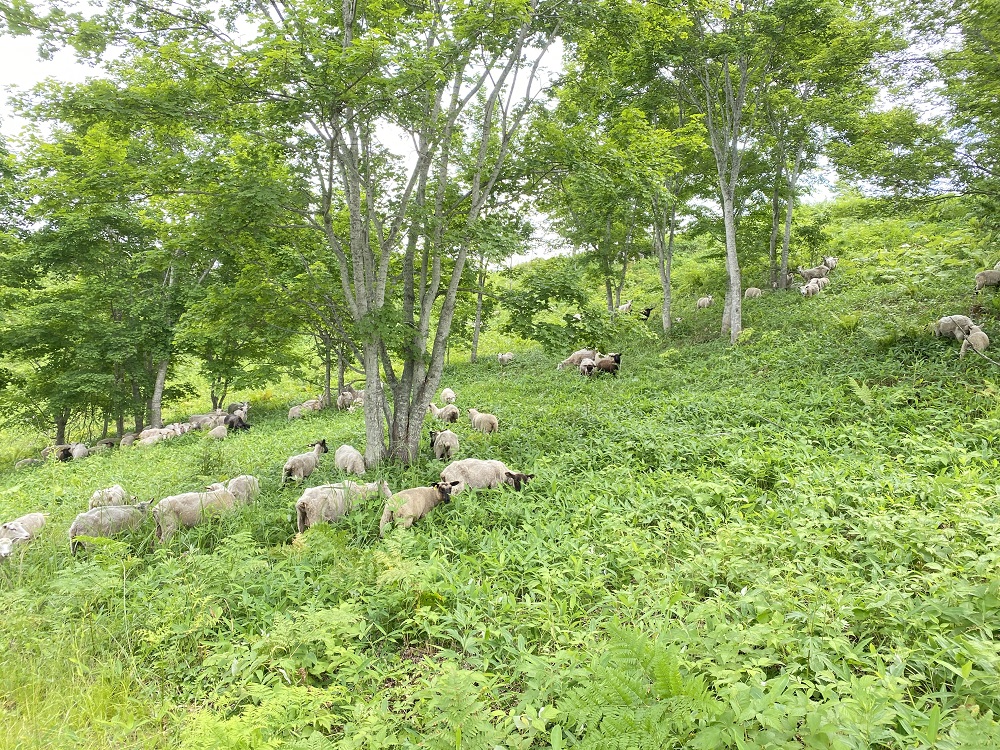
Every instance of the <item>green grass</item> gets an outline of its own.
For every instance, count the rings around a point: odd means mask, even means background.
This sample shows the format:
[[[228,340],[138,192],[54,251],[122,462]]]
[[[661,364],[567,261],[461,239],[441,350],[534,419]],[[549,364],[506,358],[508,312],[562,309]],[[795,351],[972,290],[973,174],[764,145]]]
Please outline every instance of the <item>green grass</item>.
[[[932,256],[842,253],[833,284],[815,298],[773,293],[745,304],[746,334],[734,348],[717,337],[719,309],[694,310],[701,289],[679,287],[675,314],[683,319],[671,339],[656,346],[625,341],[621,377],[590,380],[554,368],[560,358],[524,348],[502,373],[492,355],[512,344],[490,333],[475,367],[454,351],[443,382],[458,391],[458,405],[497,413],[502,430],[488,439],[459,422],[460,457],[497,458],[538,478],[525,489],[465,493],[407,530],[378,539],[379,503],[370,500],[338,524],[295,534],[293,508],[298,490],[278,488],[282,462],[317,438],[364,447],[362,414],[328,412],[289,424],[283,413],[294,394],[277,391],[255,415],[253,430],[215,444],[194,433],[147,449],[122,450],[73,463],[0,474],[0,518],[42,508],[51,514],[44,534],[0,568],[5,615],[0,619],[0,726],[0,748],[69,747],[299,748],[508,747],[614,747],[615,737],[639,747],[984,748],[999,746],[1000,485],[996,436],[1000,421],[1000,387],[996,368],[979,358],[957,360],[957,342],[931,338],[926,326],[939,315],[969,311],[968,281],[978,258],[940,272]],[[93,490],[119,481],[142,498],[159,497],[248,471],[262,478],[263,494],[254,506],[179,535],[159,550],[148,532],[70,556],[65,530]],[[420,463],[372,472],[395,490],[431,482],[443,467],[425,447]],[[642,265],[625,299],[656,290],[654,268]],[[306,483],[311,486],[340,479],[330,454]],[[993,332],[996,307],[986,299],[985,330]]]

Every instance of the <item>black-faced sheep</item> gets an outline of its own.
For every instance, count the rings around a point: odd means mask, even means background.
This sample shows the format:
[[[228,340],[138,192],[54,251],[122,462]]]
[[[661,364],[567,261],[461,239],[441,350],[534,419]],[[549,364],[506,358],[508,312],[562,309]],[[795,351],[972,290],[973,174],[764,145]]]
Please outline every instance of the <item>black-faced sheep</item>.
[[[484,460],[472,458],[452,462],[440,474],[441,480],[447,482],[458,482],[452,494],[459,494],[467,487],[472,489],[483,488],[495,488],[507,483],[518,490],[535,476],[510,471],[503,462],[496,460]]]
[[[316,443],[312,444],[313,452],[292,456],[285,462],[280,486],[284,486],[289,477],[298,482],[310,475],[318,465],[319,457],[324,453],[329,452],[324,438]]]
[[[443,407],[439,408],[432,402],[428,406],[428,412],[432,414],[438,420],[448,423],[454,423],[458,421],[460,413],[457,407],[449,403]]]
[[[988,286],[1000,286],[1000,270],[986,270],[976,274],[975,279],[975,293],[978,294],[984,288]]]
[[[557,365],[557,369],[561,370],[567,367],[577,367],[585,359],[589,359],[596,360],[599,355],[597,350],[586,349],[582,349],[576,351],[567,358]]]
[[[75,555],[82,543],[77,538],[82,536],[111,538],[121,533],[139,528],[148,517],[149,503],[145,502],[137,505],[99,506],[78,515],[70,526],[69,537],[71,553]]]
[[[611,374],[616,376],[621,364],[621,357],[620,353],[610,353],[603,356],[596,361],[594,373],[600,373]]]
[[[482,413],[475,409],[469,408],[468,413],[473,429],[483,432],[484,434],[488,434],[497,432],[499,428],[499,423],[498,419],[495,415],[487,413]]]
[[[696,305],[697,309],[703,309],[708,308],[712,304],[714,299],[713,295],[709,295],[698,299]]]
[[[762,289],[755,287],[748,287],[744,293],[744,299],[757,298],[762,297]]]
[[[38,536],[46,522],[46,513],[35,512],[27,514],[0,525],[0,560],[12,555],[14,546],[29,541]]]
[[[249,409],[250,404],[247,400],[243,402],[238,402],[229,404],[227,408],[227,413],[231,415],[239,411],[243,411],[245,416]]]
[[[649,318],[654,308],[652,307],[647,307],[640,311],[639,315],[644,321],[648,321]]]
[[[458,481],[442,481],[426,487],[420,487],[401,491],[393,495],[387,500],[380,522],[380,535],[384,535],[386,527],[391,523],[395,522],[404,528],[410,528],[415,521],[425,516],[436,506],[441,503],[450,501]]]
[[[107,488],[96,490],[91,496],[89,500],[89,509],[104,506],[117,506],[131,504],[134,502],[135,498],[130,497],[124,488],[117,484]]]
[[[440,460],[445,459],[449,459],[457,453],[459,449],[459,443],[457,435],[450,430],[439,431],[430,431],[431,447],[436,458]]]
[[[364,458],[360,452],[352,446],[345,444],[339,447],[335,452],[335,463],[338,469],[344,472],[359,475],[364,475],[366,468]]]
[[[580,374],[588,377],[592,375],[596,368],[596,360],[589,358],[584,358],[579,365]]]

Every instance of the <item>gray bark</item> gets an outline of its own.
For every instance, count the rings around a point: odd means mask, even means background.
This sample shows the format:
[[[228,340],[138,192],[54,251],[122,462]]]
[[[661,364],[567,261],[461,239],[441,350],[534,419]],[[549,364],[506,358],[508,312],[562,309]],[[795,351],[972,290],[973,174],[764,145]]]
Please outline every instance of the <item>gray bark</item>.
[[[158,363],[153,392],[150,401],[150,424],[154,427],[162,427],[162,400],[169,363],[169,357],[163,359]]]

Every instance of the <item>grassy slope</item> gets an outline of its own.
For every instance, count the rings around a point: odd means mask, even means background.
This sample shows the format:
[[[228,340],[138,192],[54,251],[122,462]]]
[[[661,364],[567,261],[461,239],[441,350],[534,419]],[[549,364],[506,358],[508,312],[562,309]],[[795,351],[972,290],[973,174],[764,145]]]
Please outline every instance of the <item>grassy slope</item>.
[[[377,540],[378,504],[369,503],[340,524],[294,536],[292,508],[297,492],[276,487],[283,459],[322,435],[333,446],[363,437],[362,415],[329,413],[289,425],[278,411],[257,417],[254,430],[217,445],[192,434],[163,445],[0,476],[0,518],[43,507],[51,514],[45,534],[0,570],[6,613],[0,624],[0,747],[400,747],[551,746],[560,746],[554,723],[576,728],[568,693],[603,679],[591,662],[603,651],[607,627],[617,621],[675,647],[688,674],[702,676],[715,700],[673,723],[661,747],[996,747],[1000,740],[993,717],[1000,709],[996,632],[1000,618],[996,429],[1000,424],[996,368],[978,358],[957,360],[957,343],[932,339],[922,326],[941,314],[967,312],[973,258],[942,273],[935,245],[906,253],[844,252],[832,286],[817,298],[769,294],[746,305],[747,340],[733,348],[713,338],[720,308],[694,311],[695,289],[679,291],[681,326],[668,349],[624,344],[625,366],[620,378],[590,381],[553,369],[557,358],[527,351],[501,375],[494,360],[447,369],[461,407],[477,406],[499,415],[502,431],[487,441],[460,423],[461,455],[503,459],[510,467],[539,475],[526,490],[464,494],[406,532]],[[146,538],[105,544],[77,560],[70,558],[64,532],[93,489],[119,481],[141,497],[157,497],[249,470],[263,479],[260,502],[214,524],[182,533],[163,551]],[[394,489],[430,482],[444,465],[427,459],[418,466],[380,471]],[[329,455],[308,484],[338,479]],[[656,278],[644,267],[632,295],[638,298]]]

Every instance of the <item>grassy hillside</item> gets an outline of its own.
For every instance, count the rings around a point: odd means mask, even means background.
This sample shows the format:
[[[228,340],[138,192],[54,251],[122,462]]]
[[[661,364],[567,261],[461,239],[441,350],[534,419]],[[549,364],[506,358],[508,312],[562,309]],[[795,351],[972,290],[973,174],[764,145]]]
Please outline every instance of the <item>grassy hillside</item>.
[[[894,221],[831,217],[829,245],[843,258],[832,285],[817,298],[772,293],[746,303],[744,339],[735,348],[717,339],[720,306],[696,312],[693,300],[718,280],[696,274],[697,258],[681,259],[677,314],[683,321],[668,342],[625,341],[622,376],[590,381],[554,369],[558,358],[525,349],[503,373],[494,360],[448,366],[444,383],[457,391],[459,405],[497,413],[502,431],[487,440],[460,422],[461,457],[495,458],[538,477],[525,489],[465,493],[407,530],[378,539],[379,505],[372,500],[338,524],[294,534],[293,508],[298,490],[277,488],[283,460],[319,437],[363,447],[362,415],[330,412],[289,424],[279,403],[257,412],[253,431],[216,444],[192,433],[165,444],[0,475],[0,519],[43,508],[51,514],[44,535],[0,566],[0,726],[0,748],[516,748],[611,747],[772,748],[989,748],[999,746],[1000,490],[996,437],[1000,423],[1000,372],[978,356],[957,359],[958,343],[931,338],[925,326],[940,315],[969,312],[971,277],[988,260],[959,238],[911,222],[897,233]],[[98,545],[74,560],[65,533],[93,490],[119,481],[142,498],[159,497],[245,472],[261,477],[264,492],[257,503],[215,523],[180,533],[162,550],[146,534]],[[419,465],[373,471],[395,490],[431,482],[444,466],[427,452]],[[656,290],[652,266],[638,268],[626,298]],[[330,455],[307,481],[310,486],[340,479]],[[977,318],[1000,337],[989,294]]]

